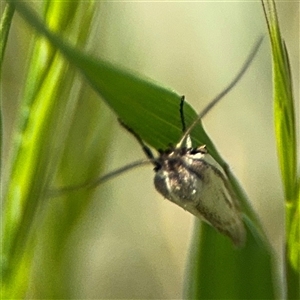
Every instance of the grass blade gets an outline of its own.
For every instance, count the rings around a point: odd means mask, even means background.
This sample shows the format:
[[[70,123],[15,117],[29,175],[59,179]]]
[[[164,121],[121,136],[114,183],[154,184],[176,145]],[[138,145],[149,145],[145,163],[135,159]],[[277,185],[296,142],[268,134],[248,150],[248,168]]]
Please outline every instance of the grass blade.
[[[271,252],[262,247],[261,243],[254,239],[249,230],[247,233],[247,243],[243,249],[234,249],[229,241],[221,235],[214,234],[214,229],[204,223],[200,225],[197,220],[195,229],[187,273],[187,278],[185,294],[185,298],[190,299],[276,299],[276,292],[274,281],[272,274],[272,257]]]
[[[299,193],[300,192],[299,185],[300,180],[297,174],[298,160],[297,154],[299,154],[299,150],[297,150],[296,129],[296,122],[292,83],[292,78],[287,49],[281,34],[276,9],[275,2],[271,0],[269,1],[262,1],[269,32],[272,51],[273,69],[273,84],[274,106],[274,118],[278,157],[282,180],[285,198],[286,214],[286,258],[288,299],[300,298],[299,290],[300,256],[300,247],[299,234],[300,230],[299,213],[300,198]]]
[[[14,14],[15,9],[13,5],[9,4],[6,4],[5,7],[1,20],[0,29],[0,52],[1,58],[0,65],[0,69],[2,69],[2,64],[3,60],[8,37],[12,19]]]
[[[52,224],[57,224],[54,219],[49,217],[45,218],[48,205],[47,190],[56,170],[63,147],[63,141],[70,125],[78,97],[70,97],[71,92],[77,89],[73,86],[74,76],[74,70],[70,69],[69,64],[62,58],[61,54],[42,38],[36,38],[33,44],[24,94],[22,98],[19,118],[16,128],[15,139],[12,145],[12,154],[9,163],[11,167],[10,181],[5,196],[5,208],[3,212],[4,219],[3,223],[2,272],[3,277],[2,284],[3,297],[7,299],[18,298],[23,298],[28,291],[29,277],[34,268],[33,260],[37,253],[37,236],[48,237],[45,233],[47,221],[52,220]],[[86,40],[86,31],[90,24],[94,10],[91,4],[76,2],[58,2],[46,1],[43,6],[45,19],[54,31],[64,31],[77,45]],[[62,244],[55,243],[59,238],[65,242],[71,230],[66,227],[58,226],[64,234],[57,235],[56,239],[52,240],[52,246],[48,250],[60,249]],[[73,30],[72,24],[78,19],[83,23],[85,37],[80,30]],[[44,274],[53,274],[47,278],[53,280],[54,273],[50,273],[53,261],[43,269]],[[40,297],[33,294],[31,298],[44,298],[45,294]],[[99,164],[95,164],[95,170],[99,171]],[[88,203],[88,199],[84,204]],[[74,218],[78,217],[78,213]]]

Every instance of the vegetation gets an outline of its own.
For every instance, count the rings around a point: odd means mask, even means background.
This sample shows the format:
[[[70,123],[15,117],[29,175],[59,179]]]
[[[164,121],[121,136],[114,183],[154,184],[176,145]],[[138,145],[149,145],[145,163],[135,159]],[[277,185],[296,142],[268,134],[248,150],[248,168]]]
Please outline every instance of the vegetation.
[[[113,127],[106,104],[154,149],[165,149],[170,143],[177,144],[182,133],[178,106],[181,96],[170,90],[110,63],[89,55],[85,46],[91,43],[89,39],[93,26],[97,9],[101,9],[101,5],[92,1],[45,1],[35,8],[40,12],[40,16],[28,5],[22,2],[7,1],[7,7],[4,11],[1,26],[1,67],[11,23],[15,13],[23,18],[32,31],[36,33],[28,60],[27,73],[12,141],[10,145],[10,155],[2,175],[3,214],[2,229],[2,299],[26,298],[77,298],[76,285],[68,269],[73,260],[72,254],[77,242],[74,238],[77,229],[92,202],[94,190],[82,188],[53,198],[50,192],[54,186],[60,187],[89,182],[101,173],[105,164]],[[283,283],[278,286],[280,276],[274,267],[274,254],[266,239],[257,216],[253,211],[242,189],[199,122],[191,134],[194,145],[206,144],[210,152],[224,168],[234,190],[245,209],[245,219],[248,229],[247,245],[241,250],[235,249],[228,238],[216,233],[214,229],[196,222],[193,241],[190,250],[184,285],[184,297],[194,299],[269,299],[282,298],[295,299],[300,298],[299,289],[299,219],[300,185],[297,144],[296,119],[292,89],[292,77],[287,51],[280,33],[274,1],[262,1],[268,27],[272,49],[274,97],[274,116],[279,164],[281,171],[286,207],[286,257],[285,261],[287,286]],[[186,124],[191,124],[198,114],[188,103],[185,108]],[[103,219],[99,220],[105,226],[105,211],[108,205],[102,197]],[[78,141],[85,146],[84,153],[77,147]],[[99,94],[104,101],[98,101]]]

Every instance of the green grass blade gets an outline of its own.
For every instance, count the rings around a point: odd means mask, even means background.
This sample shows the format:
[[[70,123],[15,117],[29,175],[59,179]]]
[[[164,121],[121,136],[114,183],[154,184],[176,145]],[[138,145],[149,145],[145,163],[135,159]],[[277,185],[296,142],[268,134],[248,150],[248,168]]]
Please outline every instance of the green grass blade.
[[[15,9],[13,5],[9,4],[6,4],[1,18],[0,29],[0,73],[1,71],[0,77],[1,82],[2,80],[2,67],[7,41],[8,36],[11,24]],[[0,106],[0,151],[1,159],[2,157],[3,132],[2,115],[2,100],[0,100],[1,101]],[[1,160],[0,165],[0,169],[2,170],[2,158]]]
[[[214,234],[214,229],[206,224],[200,224],[197,220],[192,244],[186,283],[185,298],[190,299],[276,299],[276,292],[272,270],[272,253],[268,251],[247,232],[247,242],[244,248],[240,249],[233,249],[232,245],[228,239],[220,235]]]
[[[274,114],[276,138],[277,143],[278,155],[285,194],[286,202],[296,201],[295,196],[297,193],[297,153],[295,113],[292,85],[291,73],[287,50],[284,42],[281,36],[276,12],[275,3],[272,1],[263,1],[270,37],[272,49],[273,67],[274,99]]]
[[[275,3],[274,1],[262,1],[267,22],[272,49],[273,71],[274,116],[277,150],[285,198],[286,212],[286,254],[287,258],[286,262],[287,274],[288,299],[300,298],[299,289],[299,284],[300,262],[300,236],[299,207],[300,203],[299,188],[299,173],[297,176],[298,158],[299,150],[297,150],[296,129],[296,121],[292,85],[292,75],[286,46],[281,36]]]
[[[65,194],[60,197],[51,198],[47,207],[46,212],[41,221],[44,225],[40,232],[40,238],[37,247],[42,258],[40,262],[39,267],[35,270],[34,279],[35,284],[40,288],[33,293],[34,298],[43,299],[71,299],[77,297],[74,287],[75,283],[70,279],[73,275],[68,265],[73,258],[74,254],[78,246],[78,239],[74,240],[74,236],[81,227],[87,220],[85,215],[90,208],[91,202],[94,198],[95,190],[86,190],[82,189],[71,193]],[[111,136],[110,131],[112,127],[103,104],[97,100],[95,95],[88,86],[83,85],[78,92],[78,102],[71,121],[71,127],[68,135],[65,140],[66,146],[63,152],[59,169],[57,175],[57,185],[66,185],[84,181],[97,176],[101,174]],[[101,199],[101,194],[97,193],[97,202],[103,203],[101,211],[97,213],[99,225],[103,222],[101,216],[105,214],[105,209],[110,204],[106,199]],[[79,240],[82,239],[82,232],[79,236]],[[43,275],[39,276],[42,269]],[[56,185],[54,183],[51,188]]]
[[[2,68],[2,64],[3,60],[8,37],[11,24],[15,9],[13,5],[9,4],[6,4],[4,9],[3,14],[1,18],[0,29],[0,56],[1,54],[0,61],[0,71]]]
[[[39,234],[45,237],[45,207],[48,203],[47,190],[56,170],[63,147],[63,142],[71,123],[73,112],[79,97],[69,95],[74,89],[74,70],[70,69],[69,65],[56,50],[44,39],[38,38],[34,42],[29,64],[29,69],[24,93],[21,103],[19,118],[15,131],[15,138],[11,147],[12,151],[10,162],[11,174],[5,197],[5,207],[3,211],[3,240],[1,268],[3,277],[2,284],[3,297],[7,299],[18,298],[23,298],[28,289],[29,276],[33,269],[33,260],[36,249],[36,238]],[[55,2],[49,1],[44,3],[44,17],[54,31],[63,31],[74,43],[79,44],[84,42],[94,11],[91,4],[76,2]],[[80,20],[84,31],[73,30],[73,24]],[[70,230],[60,228],[66,241]],[[44,273],[51,272],[51,263],[48,267],[43,269]],[[60,249],[62,244],[52,242],[52,246]],[[95,164],[95,169],[99,168],[99,164]]]

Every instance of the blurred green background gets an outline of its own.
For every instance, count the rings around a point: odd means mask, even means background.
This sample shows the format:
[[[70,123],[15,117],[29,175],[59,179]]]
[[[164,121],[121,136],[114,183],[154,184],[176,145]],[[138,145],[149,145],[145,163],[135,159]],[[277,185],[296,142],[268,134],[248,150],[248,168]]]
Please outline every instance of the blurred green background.
[[[240,67],[257,37],[267,32],[261,4],[240,1],[236,3],[222,2],[182,3],[141,2],[97,3],[90,39],[86,47],[95,55],[134,70],[185,95],[188,102],[199,111],[220,91],[225,87]],[[64,275],[69,281],[69,294],[77,298],[181,298],[184,272],[193,226],[194,217],[166,200],[154,190],[152,167],[144,167],[123,175],[97,188],[94,197],[82,219],[76,224],[73,236],[67,244]],[[249,71],[238,85],[203,121],[205,128],[243,185],[263,223],[280,260],[282,259],[283,217],[283,198],[276,156],[272,109],[271,64],[269,41],[266,39]],[[2,77],[2,98],[4,109],[4,149],[3,164],[5,170],[12,134],[12,128],[18,106],[18,99],[22,89],[26,67],[26,59],[32,32],[16,13],[14,18],[4,61]],[[105,118],[104,127],[109,127],[110,141],[104,167],[107,172],[139,158],[144,158],[138,144],[117,124],[115,115],[98,102],[102,100],[90,91],[91,96],[80,107],[83,115],[95,114],[95,109]],[[299,3],[284,2],[277,5],[282,34],[288,46],[295,85],[299,80],[299,54]],[[87,130],[100,127],[96,117],[91,119],[88,125],[80,123],[73,137],[75,152],[84,157],[86,146],[82,141]],[[39,269],[39,255],[35,255],[36,277],[40,276]],[[46,280],[41,277],[34,284],[46,285]],[[295,93],[297,108],[299,114],[299,95]]]

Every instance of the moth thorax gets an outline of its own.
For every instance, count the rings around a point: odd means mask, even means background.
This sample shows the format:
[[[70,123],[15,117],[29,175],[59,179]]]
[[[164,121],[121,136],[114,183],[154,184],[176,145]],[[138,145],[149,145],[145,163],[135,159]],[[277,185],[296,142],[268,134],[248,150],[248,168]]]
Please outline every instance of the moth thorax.
[[[164,197],[173,202],[185,208],[187,202],[194,202],[197,192],[201,190],[202,182],[201,178],[191,171],[188,164],[190,164],[192,161],[185,156],[181,157],[166,159],[159,170],[156,173],[154,179],[154,184],[158,192],[160,192]]]

